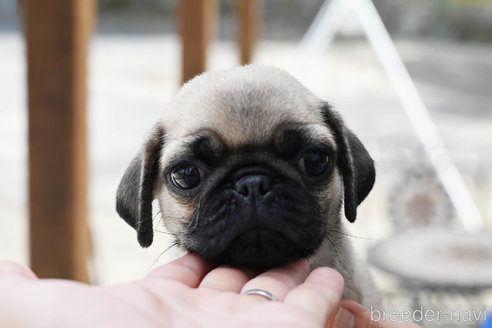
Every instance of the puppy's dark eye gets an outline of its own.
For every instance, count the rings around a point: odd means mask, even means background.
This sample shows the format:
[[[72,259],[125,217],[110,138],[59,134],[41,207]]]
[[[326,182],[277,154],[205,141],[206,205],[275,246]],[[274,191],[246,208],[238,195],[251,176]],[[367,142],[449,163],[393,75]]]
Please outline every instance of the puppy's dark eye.
[[[329,166],[329,161],[330,161],[329,157],[326,153],[322,152],[311,152],[304,154],[304,155],[298,162],[298,166],[301,171],[306,175],[314,177],[319,176],[326,172]]]
[[[190,164],[185,166],[181,166],[177,168],[171,172],[171,179],[174,185],[182,189],[191,189],[197,187],[200,183],[204,175],[203,171],[195,165]]]

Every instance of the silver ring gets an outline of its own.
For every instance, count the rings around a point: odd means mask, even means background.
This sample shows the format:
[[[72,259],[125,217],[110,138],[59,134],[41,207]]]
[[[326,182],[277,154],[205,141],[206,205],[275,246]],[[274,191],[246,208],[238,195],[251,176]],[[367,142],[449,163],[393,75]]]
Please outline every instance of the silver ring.
[[[247,295],[256,295],[261,296],[265,298],[270,301],[278,301],[278,300],[274,295],[267,291],[260,289],[251,289],[242,293],[242,294]]]

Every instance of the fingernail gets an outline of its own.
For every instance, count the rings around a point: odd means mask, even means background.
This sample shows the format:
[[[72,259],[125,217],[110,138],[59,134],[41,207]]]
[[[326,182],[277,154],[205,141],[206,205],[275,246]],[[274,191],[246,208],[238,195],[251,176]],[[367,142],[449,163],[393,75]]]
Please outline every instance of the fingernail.
[[[348,310],[342,307],[340,307],[337,314],[336,315],[333,323],[332,328],[354,328],[355,326],[355,318],[353,314]]]

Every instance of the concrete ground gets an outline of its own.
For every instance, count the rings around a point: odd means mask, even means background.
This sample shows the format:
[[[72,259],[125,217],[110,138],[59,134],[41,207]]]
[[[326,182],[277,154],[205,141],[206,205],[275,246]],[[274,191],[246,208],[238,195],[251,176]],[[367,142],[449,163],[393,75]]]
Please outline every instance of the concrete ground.
[[[94,248],[93,275],[95,282],[104,284],[125,281],[142,276],[155,266],[166,262],[178,253],[174,248],[165,252],[169,241],[164,233],[157,233],[154,244],[148,249],[141,249],[137,244],[135,232],[118,217],[114,209],[115,191],[123,171],[138,149],[145,136],[178,89],[180,78],[180,46],[176,35],[137,35],[97,34],[93,40],[90,61],[89,135],[90,139],[90,215]],[[306,85],[336,107],[354,132],[360,136],[377,163],[378,177],[374,190],[361,206],[357,223],[347,227],[361,257],[365,257],[368,248],[392,236],[399,228],[399,214],[405,217],[410,195],[401,192],[401,184],[408,173],[423,168],[433,174],[423,151],[401,105],[371,48],[364,39],[338,40],[303,74]],[[414,40],[397,42],[397,46],[425,102],[481,213],[486,220],[486,228],[492,228],[492,45]],[[28,263],[26,198],[27,190],[27,138],[25,50],[21,35],[14,30],[0,33],[0,175],[0,258]],[[272,65],[291,70],[297,55],[297,41],[261,41],[254,62]],[[232,42],[219,42],[214,45],[210,61],[210,69],[228,68],[238,64],[237,50]],[[430,210],[451,217],[453,210],[444,194],[437,189],[437,199]],[[386,275],[374,270],[386,293],[399,293]]]

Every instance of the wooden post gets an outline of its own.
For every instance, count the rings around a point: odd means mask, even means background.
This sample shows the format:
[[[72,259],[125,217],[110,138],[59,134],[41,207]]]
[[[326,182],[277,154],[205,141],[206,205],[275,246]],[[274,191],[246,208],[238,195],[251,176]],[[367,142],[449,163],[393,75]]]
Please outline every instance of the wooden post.
[[[87,192],[88,188],[87,125],[87,61],[88,45],[94,18],[95,0],[24,0],[25,28],[27,44],[28,92],[29,122],[29,189],[30,245],[31,267],[38,276],[42,277],[74,279],[85,282],[89,281],[87,265],[89,254],[88,203]]]
[[[238,37],[240,52],[240,61],[242,65],[251,63],[258,31],[259,17],[258,13],[260,4],[259,0],[238,0],[238,14],[239,24]]]
[[[206,70],[208,50],[210,44],[215,35],[218,6],[217,0],[180,0],[179,26],[182,43],[182,81],[185,82],[198,74],[202,73]]]

